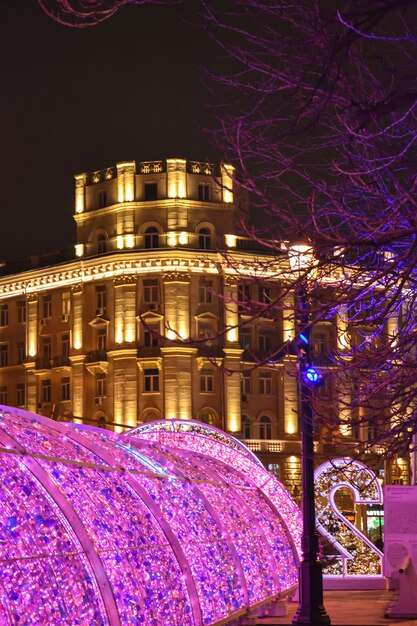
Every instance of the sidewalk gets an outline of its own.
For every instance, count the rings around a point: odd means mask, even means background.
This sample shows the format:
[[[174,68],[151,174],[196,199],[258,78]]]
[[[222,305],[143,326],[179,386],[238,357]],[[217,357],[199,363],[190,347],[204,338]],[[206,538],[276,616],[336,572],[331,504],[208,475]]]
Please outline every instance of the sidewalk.
[[[324,591],[324,605],[327,613],[330,617],[332,626],[392,626],[417,626],[417,620],[386,618],[384,616],[390,605],[393,595],[392,591],[379,590],[359,591],[355,590],[343,591]],[[288,602],[288,615],[284,617],[277,617],[259,618],[258,624],[267,626],[291,626],[293,616],[298,606],[298,602]]]

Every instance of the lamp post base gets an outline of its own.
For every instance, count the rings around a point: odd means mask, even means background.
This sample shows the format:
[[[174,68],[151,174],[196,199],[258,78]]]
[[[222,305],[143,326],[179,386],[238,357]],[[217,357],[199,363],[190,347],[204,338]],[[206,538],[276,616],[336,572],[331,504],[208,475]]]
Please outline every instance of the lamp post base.
[[[332,623],[324,607],[323,602],[322,565],[316,561],[312,561],[304,560],[299,567],[299,578],[300,582],[299,597],[299,605],[292,621],[293,626],[301,625],[308,626],[328,626]]]

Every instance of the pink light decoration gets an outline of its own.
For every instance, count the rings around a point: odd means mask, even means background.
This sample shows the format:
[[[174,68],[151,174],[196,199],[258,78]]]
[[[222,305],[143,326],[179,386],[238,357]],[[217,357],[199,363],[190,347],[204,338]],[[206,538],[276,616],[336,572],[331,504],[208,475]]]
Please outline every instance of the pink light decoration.
[[[232,620],[255,604],[265,602],[291,589],[297,582],[298,545],[301,520],[297,508],[282,486],[240,442],[217,430],[198,423],[156,422],[123,435],[79,425],[60,423],[17,409],[0,406],[0,552],[2,575],[0,582],[0,624],[26,626],[34,623],[100,626],[135,625],[208,626]]]

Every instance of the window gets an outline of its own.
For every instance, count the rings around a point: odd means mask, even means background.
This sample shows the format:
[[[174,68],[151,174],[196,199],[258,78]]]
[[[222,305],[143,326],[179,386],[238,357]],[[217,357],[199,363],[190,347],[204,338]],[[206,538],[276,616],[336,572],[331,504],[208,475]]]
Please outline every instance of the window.
[[[238,309],[239,311],[243,311],[247,309],[249,304],[250,304],[250,286],[246,284],[242,284],[238,285]]]
[[[271,439],[272,437],[272,430],[271,419],[267,416],[262,416],[260,419],[260,428],[259,435],[260,439]]]
[[[206,304],[212,303],[212,299],[213,293],[212,294],[213,286],[213,281],[209,281],[207,280],[201,279],[199,285],[199,303]]]
[[[46,319],[51,318],[52,314],[52,297],[49,295],[42,297],[42,319]]]
[[[259,393],[263,395],[271,395],[272,393],[272,383],[271,372],[261,371],[259,373]]]
[[[159,369],[144,369],[144,392],[154,393],[159,391]]]
[[[242,373],[241,382],[241,390],[242,394],[246,395],[251,393],[251,372],[244,372]]]
[[[25,401],[25,384],[23,383],[18,383],[16,386],[16,394],[17,406],[20,407],[24,407],[26,402]]]
[[[199,237],[199,248],[202,249],[210,249],[211,247],[211,234],[209,229],[207,228],[201,228],[198,233]]]
[[[271,351],[271,332],[268,330],[260,329],[259,334],[258,342],[259,350],[262,352],[267,353]]]
[[[107,239],[105,234],[102,233],[97,236],[97,252],[98,254],[102,254],[106,253],[107,249]]]
[[[7,388],[6,386],[2,386],[1,388],[0,386],[0,404],[5,405],[9,404],[8,403],[8,399]]]
[[[159,325],[152,324],[145,328],[143,333],[144,339],[144,346],[149,347],[154,347],[159,345]]]
[[[68,317],[70,313],[71,309],[71,299],[70,301],[71,296],[70,292],[63,292],[61,295],[61,312],[64,317]]]
[[[144,302],[149,305],[149,309],[157,309],[159,301],[159,285],[158,280],[144,280],[143,284],[144,294]]]
[[[51,343],[51,339],[50,337],[46,337],[41,340],[41,351],[42,357],[46,360],[50,360],[51,358],[52,348]]]
[[[258,292],[258,299],[260,303],[268,303],[271,301],[270,292],[270,288],[266,287],[259,287]]]
[[[17,345],[18,360],[18,364],[23,364],[25,360],[26,356],[26,353],[25,342],[19,342]]]
[[[241,415],[241,425],[242,435],[244,439],[250,439],[251,437],[251,427],[250,420],[249,416],[245,415]]]
[[[201,201],[209,201],[210,199],[210,185],[208,184],[199,184],[198,187],[198,200]]]
[[[61,399],[62,401],[66,401],[70,400],[70,378],[68,377],[63,377],[61,380]]]
[[[6,344],[1,344],[0,347],[0,367],[4,367],[8,365],[8,345]]]
[[[198,339],[210,339],[216,335],[216,320],[212,318],[204,318],[198,318]],[[207,346],[211,344],[211,342],[207,342]]]
[[[0,326],[3,327],[8,325],[8,304],[4,304],[0,306]]]
[[[70,337],[69,333],[64,333],[66,334],[61,335],[61,355],[64,357],[69,357],[70,349]]]
[[[269,463],[267,467],[268,471],[274,474],[279,481],[280,479],[280,469],[278,464],[274,463]]]
[[[107,330],[106,328],[102,328],[97,330],[97,337],[96,335],[97,343],[97,350],[102,351],[106,351],[107,345]]]
[[[245,350],[250,348],[250,328],[246,327],[239,327],[238,335],[239,337],[239,344],[241,348]]]
[[[16,302],[17,310],[17,322],[20,323],[25,323],[26,321],[26,303],[24,300],[20,300]]]
[[[214,390],[214,379],[213,370],[209,368],[203,368],[200,373],[200,392],[205,393],[212,393]]]
[[[50,403],[51,401],[51,381],[50,379],[46,379],[41,381],[41,402],[44,403]]]
[[[98,193],[98,208],[103,208],[107,206],[107,195],[105,190],[100,190]]]
[[[107,305],[107,294],[105,285],[100,285],[95,287],[96,297],[96,314],[99,315],[105,313]]]
[[[144,247],[147,249],[158,248],[159,246],[159,233],[157,228],[155,227],[150,227],[146,229],[144,236]]]
[[[144,201],[148,201],[157,200],[158,194],[158,188],[157,183],[145,183],[144,188]]]
[[[206,424],[213,426],[215,425],[215,417],[213,413],[209,410],[204,410],[200,415],[198,420]]]
[[[102,373],[100,373],[96,375],[96,398],[105,398],[106,396],[106,386],[107,381],[106,378],[106,374]]]

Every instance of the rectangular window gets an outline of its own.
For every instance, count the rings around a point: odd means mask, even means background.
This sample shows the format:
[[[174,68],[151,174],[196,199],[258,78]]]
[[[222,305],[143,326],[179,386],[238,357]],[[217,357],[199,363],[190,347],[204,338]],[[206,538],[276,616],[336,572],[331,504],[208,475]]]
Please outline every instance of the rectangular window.
[[[241,384],[241,388],[242,394],[246,395],[247,394],[251,394],[251,372],[244,372],[242,373]]]
[[[6,344],[1,344],[0,347],[0,367],[4,367],[8,366],[8,345]]]
[[[157,200],[158,194],[158,188],[157,183],[146,183],[144,186],[144,201],[148,201]]]
[[[24,407],[25,405],[25,384],[23,383],[18,383],[16,386],[16,394],[17,406],[20,407]]]
[[[238,286],[238,309],[239,311],[243,311],[248,308],[250,301],[250,286],[246,284],[241,284],[239,285]]]
[[[106,351],[107,345],[107,331],[104,327],[104,329],[99,329],[97,332],[97,350],[102,351]]]
[[[8,325],[8,304],[2,304],[0,307],[0,326],[3,327]]]
[[[96,297],[96,315],[101,315],[105,314],[107,306],[107,294],[105,285],[99,285],[95,287]]]
[[[18,356],[18,364],[23,364],[25,360],[26,356],[25,342],[20,342],[17,344]]]
[[[107,195],[105,190],[100,190],[98,193],[98,208],[103,208],[107,206]]]
[[[270,372],[260,371],[259,374],[259,393],[262,395],[271,395],[272,393],[272,379],[271,374]]]
[[[260,303],[264,303],[266,304],[270,302],[271,301],[270,292],[270,288],[266,287],[259,287],[258,292],[258,299]]]
[[[208,281],[201,278],[199,285],[199,303],[204,304],[208,304],[212,303],[213,298],[213,281]]]
[[[159,369],[144,369],[144,392],[154,393],[159,391]]]
[[[159,326],[153,325],[149,325],[148,328],[145,328],[143,333],[144,341],[144,347],[155,347],[159,345]]]
[[[43,359],[47,360],[51,360],[52,350],[51,337],[46,337],[41,340],[41,352]]]
[[[159,287],[158,280],[144,280],[143,285],[143,292],[144,302],[149,305],[149,308],[156,309],[158,305],[159,301]]]
[[[259,350],[262,352],[267,353],[271,351],[271,347],[272,341],[271,333],[270,331],[266,331],[260,330],[259,335],[258,342]]]
[[[0,404],[4,405],[8,405],[8,397],[7,388],[6,386],[2,386],[1,388],[0,386]]]
[[[20,300],[16,302],[17,312],[17,322],[20,323],[25,323],[26,321],[26,303],[24,300]]]
[[[208,184],[199,184],[198,187],[198,200],[201,201],[209,201],[210,199],[210,185]]]
[[[96,399],[99,398],[105,398],[106,396],[106,374],[102,373],[103,374],[97,374],[96,377]]]
[[[202,369],[200,373],[200,392],[206,393],[210,393],[214,392],[214,377],[212,369]]]
[[[66,334],[61,335],[61,354],[64,358],[68,358],[69,357],[70,349],[70,337],[69,333],[64,333]]]
[[[71,307],[70,292],[63,292],[61,296],[61,310],[63,321],[68,321],[68,319],[71,309]]]
[[[70,400],[70,395],[71,391],[70,386],[70,378],[68,377],[63,377],[61,380],[61,399],[62,401],[66,401]]]
[[[48,319],[52,317],[52,299],[51,295],[47,295],[42,298],[42,319]]]
[[[51,401],[51,381],[50,379],[46,379],[41,381],[41,402],[44,403],[50,403]]]
[[[250,328],[246,327],[240,327],[238,332],[239,336],[239,344],[241,348],[245,350],[250,348]]]

